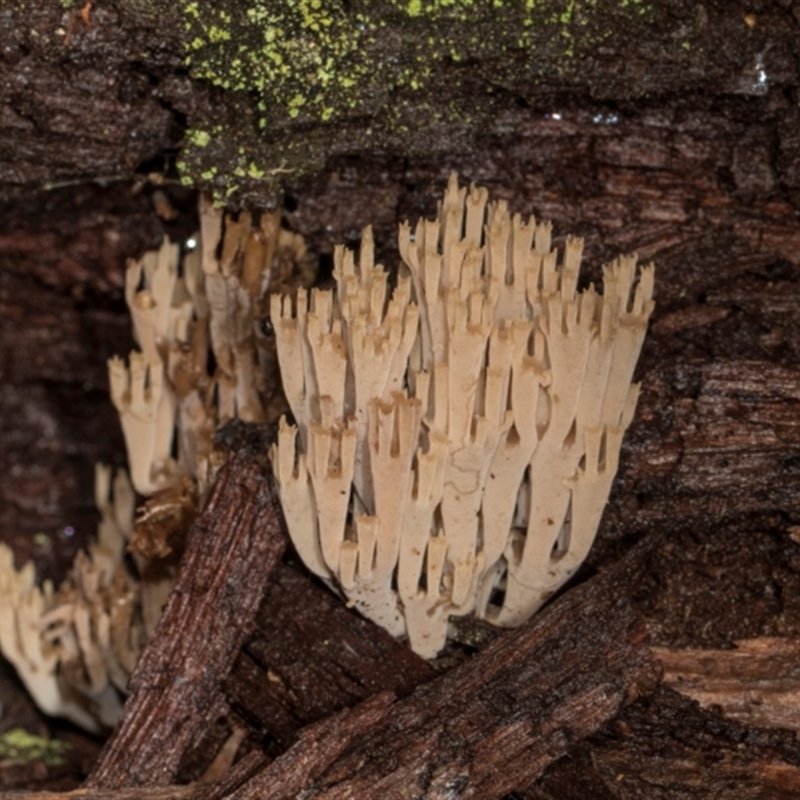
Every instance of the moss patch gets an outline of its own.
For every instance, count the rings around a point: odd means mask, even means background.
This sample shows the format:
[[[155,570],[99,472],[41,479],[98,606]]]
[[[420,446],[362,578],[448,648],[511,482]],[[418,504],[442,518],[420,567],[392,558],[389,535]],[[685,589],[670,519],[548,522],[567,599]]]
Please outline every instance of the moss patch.
[[[21,728],[17,728],[0,735],[0,761],[6,760],[27,762],[41,760],[49,766],[56,766],[65,763],[63,752],[69,748],[68,743],[58,740],[47,739],[30,733]]]

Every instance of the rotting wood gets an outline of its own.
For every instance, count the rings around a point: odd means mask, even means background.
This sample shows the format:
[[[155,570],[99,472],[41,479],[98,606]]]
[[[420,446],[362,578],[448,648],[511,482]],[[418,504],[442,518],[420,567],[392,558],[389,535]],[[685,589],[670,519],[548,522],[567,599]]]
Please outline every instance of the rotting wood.
[[[688,114],[675,117],[665,108],[672,97],[684,102],[690,93],[749,102],[752,112],[739,115],[771,126],[770,132],[741,137],[728,167],[748,194],[772,188],[770,165],[788,161],[786,171],[796,179],[797,108],[771,96],[797,83],[797,38],[789,2],[758,4],[758,25],[745,25],[729,3],[680,4],[670,0],[651,0],[643,14],[636,4],[585,4],[578,26],[573,18],[514,3],[427,8],[404,14],[394,1],[338,4],[322,25],[279,5],[270,9],[271,26],[279,19],[290,46],[333,56],[338,80],[323,81],[304,59],[290,59],[279,43],[272,56],[284,61],[280,74],[264,86],[261,49],[252,52],[248,36],[264,36],[258,16],[248,17],[240,2],[219,2],[192,10],[164,2],[98,3],[91,11],[91,29],[78,20],[78,12],[43,4],[6,4],[0,23],[5,48],[0,81],[0,195],[80,181],[118,180],[179,144],[181,173],[209,185],[233,174],[238,162],[260,166],[228,183],[230,189],[251,187],[248,200],[266,200],[277,186],[263,183],[311,171],[337,153],[426,158],[470,150],[482,153],[489,137],[521,128],[515,107],[545,106],[570,121],[571,96],[600,98],[595,128],[622,126],[633,101],[653,104],[676,129],[674,142],[653,144],[645,132],[627,145],[654,174],[642,206],[655,194],[661,195],[647,218],[653,226],[684,222],[688,211],[680,195],[664,187],[658,169],[671,154],[682,152]],[[604,131],[592,151],[596,161],[618,163],[620,146]],[[288,88],[316,85],[299,114],[283,94]],[[181,135],[187,130],[213,133],[213,158],[201,153],[208,142]],[[207,38],[217,12],[225,15],[225,36]],[[325,43],[346,33],[348,58]],[[447,114],[421,114],[419,109],[438,108],[447,95]],[[227,121],[253,117],[259,125],[235,126]],[[359,75],[366,71],[342,94],[341,78]],[[233,69],[231,52],[239,63],[256,67]],[[472,40],[476,29],[482,30],[480,48]],[[413,87],[404,86],[409,71],[415,78]],[[555,75],[552,64],[569,64]],[[568,139],[571,158],[580,153]]]
[[[195,800],[199,791],[197,786],[173,786],[141,787],[117,789],[90,789],[82,788],[67,792],[42,791],[24,792],[12,792],[3,795],[4,800]]]
[[[304,796],[322,773],[345,751],[352,741],[376,729],[384,723],[395,697],[391,692],[384,692],[366,700],[353,709],[345,709],[323,721],[309,726],[301,732],[295,745],[279,758],[267,765],[233,791],[231,786],[223,796],[215,786],[211,786],[205,793],[198,796],[196,800],[239,800],[243,798],[257,798],[267,800],[296,800],[302,791]],[[363,794],[364,800],[368,800],[368,796]]]
[[[735,798],[739,800],[793,800],[800,795],[800,744],[792,731],[749,727],[702,708],[689,698],[662,686],[642,702],[630,705],[592,737],[574,748],[569,757],[552,766],[534,786],[513,796],[517,800],[653,800],[706,800],[710,798]]]
[[[403,700],[386,691],[301,730],[294,745],[271,763],[261,753],[250,753],[219,782],[191,790],[181,786],[175,797],[212,800],[223,797],[276,799],[357,797],[361,800],[398,796],[409,790],[417,797],[472,796],[492,800],[531,783],[551,763],[614,716],[624,704],[650,692],[659,679],[658,667],[645,643],[643,622],[620,591],[646,569],[651,545],[639,547],[610,569],[559,598],[522,628],[499,635],[487,648],[455,669],[423,685]],[[117,800],[103,788],[89,787],[90,792],[75,796],[75,800]],[[147,800],[151,786],[139,794]],[[131,761],[138,761],[136,751],[131,751]],[[41,800],[28,794],[25,800]]]
[[[309,577],[288,566],[281,565],[276,571],[257,616],[257,629],[244,648],[225,683],[225,697],[236,712],[260,730],[268,743],[268,751],[277,755],[293,743],[298,729],[386,689],[402,696],[437,675],[434,668],[382,629],[351,611],[329,591],[319,586]]]
[[[173,800],[220,800],[237,797],[241,786],[249,787],[249,782],[257,772],[259,783],[269,781],[271,788],[264,797],[279,796],[294,800],[297,793],[330,764],[347,746],[353,737],[376,724],[384,717],[394,698],[392,693],[384,692],[369,699],[354,709],[342,710],[323,722],[309,726],[301,732],[291,758],[283,758],[269,765],[262,754],[254,752],[238,763],[228,776],[210,785],[194,784],[183,786],[139,786],[134,788],[106,789],[85,788],[65,793],[49,792],[15,793],[5,800]]]
[[[237,800],[295,798],[302,791],[303,798],[357,798],[364,800],[412,795],[417,798],[461,797],[500,798],[510,791],[527,786],[551,763],[614,716],[622,705],[652,690],[660,673],[644,642],[643,622],[616,587],[629,585],[632,575],[643,569],[649,548],[639,547],[606,572],[563,596],[524,626],[503,635],[470,660],[383,709],[369,705],[380,699],[369,700],[346,715],[334,717],[302,732],[297,743],[231,796]],[[310,779],[303,785],[297,783],[294,765],[300,763]],[[331,751],[340,745],[345,737],[349,743],[328,767]],[[290,786],[280,784],[286,774],[294,776]]]
[[[254,777],[270,763],[271,759],[258,749],[249,753],[233,766],[222,778],[211,784],[197,789],[203,800],[226,800],[235,791]],[[193,796],[191,800],[199,800]]]
[[[725,716],[751,726],[785,728],[800,731],[800,641],[775,637],[762,637],[736,642],[736,648],[729,650],[653,648],[653,653],[663,666],[665,684],[697,701],[704,708],[719,707]]]
[[[228,708],[219,690],[252,626],[270,576],[284,552],[286,541],[281,525],[281,516],[262,447],[244,447],[233,454],[221,471],[205,509],[192,528],[177,583],[158,626],[132,678],[131,692],[122,721],[104,748],[86,786],[93,789],[166,784],[174,782],[181,761],[210,721]]]

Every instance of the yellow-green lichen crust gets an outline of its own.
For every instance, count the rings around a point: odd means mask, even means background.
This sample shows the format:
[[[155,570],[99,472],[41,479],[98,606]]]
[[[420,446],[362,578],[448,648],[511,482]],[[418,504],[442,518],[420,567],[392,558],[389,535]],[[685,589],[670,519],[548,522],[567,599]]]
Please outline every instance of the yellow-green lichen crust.
[[[0,761],[7,761],[28,762],[40,760],[49,766],[56,766],[64,763],[64,753],[69,747],[68,742],[41,737],[19,728],[15,728],[0,735]]]
[[[398,151],[410,150],[426,125],[440,135],[448,124],[479,126],[491,111],[491,100],[477,108],[475,92],[462,90],[463,81],[480,81],[512,91],[516,82],[547,79],[540,65],[545,62],[556,81],[572,60],[612,40],[620,27],[614,23],[624,16],[628,33],[632,24],[646,24],[651,6],[644,0],[350,0],[250,0],[221,4],[213,0],[181,0],[184,32],[184,58],[191,75],[241,98],[241,108],[247,112],[233,125],[240,130],[232,134],[231,123],[221,124],[219,132],[200,125],[190,129],[181,166],[191,181],[222,183],[223,177],[212,172],[212,160],[221,156],[213,137],[232,136],[245,151],[226,171],[225,180],[265,180],[302,173],[320,164],[324,154],[295,151],[283,142],[287,130],[320,126],[334,132],[320,138],[321,146],[329,151],[347,132],[348,121],[370,119],[372,140]],[[511,65],[506,74],[481,76],[482,65],[501,55]],[[436,107],[424,98],[427,90],[436,96]],[[264,147],[253,147],[254,136]],[[365,143],[353,140],[353,149]],[[473,63],[478,74],[469,74]],[[422,109],[414,108],[419,97]]]

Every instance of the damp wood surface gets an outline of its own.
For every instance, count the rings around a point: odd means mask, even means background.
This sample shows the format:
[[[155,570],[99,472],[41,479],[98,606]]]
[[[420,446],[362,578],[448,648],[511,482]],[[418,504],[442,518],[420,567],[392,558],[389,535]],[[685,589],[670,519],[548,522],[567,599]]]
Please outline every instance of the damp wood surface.
[[[222,468],[203,512],[192,527],[177,582],[158,625],[131,678],[124,717],[107,742],[86,784],[92,788],[112,788],[175,783],[181,762],[217,716],[224,716],[228,709],[219,689],[242,645],[254,629],[254,619],[270,575],[281,559],[287,540],[281,522],[279,504],[264,457],[243,446]]]
[[[421,668],[413,678],[422,684],[404,698],[380,688],[408,671],[399,663],[375,676],[372,695],[362,701],[300,729],[292,745],[273,760],[256,752],[243,759],[219,782],[221,786],[197,786],[195,793],[180,795],[207,800],[218,797],[245,798],[347,797],[372,798],[410,796],[429,798],[449,796],[499,798],[515,788],[524,788],[574,743],[597,730],[623,706],[652,691],[660,678],[657,664],[646,644],[643,619],[616,589],[648,566],[650,546],[646,544],[627,556],[618,565],[562,597],[523,627],[500,635],[480,653],[434,679]],[[177,741],[149,754],[133,774],[125,764],[117,763],[114,787],[104,786],[96,777],[89,780],[84,800],[93,800],[93,792],[136,785],[146,798],[150,783],[158,783],[186,742]],[[118,728],[134,743],[142,727],[133,705]],[[172,717],[147,718],[144,730],[156,739],[173,726]],[[320,624],[314,634],[326,641],[331,627]],[[196,714],[189,699],[181,710]],[[164,633],[171,622],[166,617],[160,629]],[[101,778],[108,770],[101,760]],[[291,687],[300,692],[302,681]]]

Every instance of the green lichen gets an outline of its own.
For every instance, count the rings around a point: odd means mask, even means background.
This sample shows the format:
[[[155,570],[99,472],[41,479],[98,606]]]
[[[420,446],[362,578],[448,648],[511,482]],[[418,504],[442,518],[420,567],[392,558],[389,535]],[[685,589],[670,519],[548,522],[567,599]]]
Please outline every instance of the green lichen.
[[[187,140],[197,147],[203,148],[207,146],[211,140],[211,136],[209,132],[201,130],[197,130],[189,129],[186,133]]]
[[[651,6],[643,0],[349,0],[242,0],[222,9],[215,0],[180,0],[184,30],[184,58],[191,75],[227,91],[226,106],[238,109],[213,131],[206,120],[196,122],[188,134],[179,167],[181,174],[211,182],[218,192],[226,191],[225,176],[277,186],[285,175],[297,176],[320,166],[335,137],[344,137],[351,119],[360,137],[368,118],[370,141],[347,141],[352,149],[378,142],[410,154],[424,137],[445,137],[448,124],[457,128],[456,138],[470,125],[479,126],[492,112],[491,85],[512,91],[522,82],[563,76],[572,59],[589,56],[616,36],[620,14],[628,21],[646,18]],[[504,63],[506,74],[493,74],[480,108],[470,107],[475,93],[460,90],[459,82],[470,80],[471,63]],[[295,148],[285,134],[302,126],[304,147]],[[214,164],[222,165],[218,173],[210,171]],[[543,63],[550,76],[540,73]],[[311,146],[317,129],[323,130]]]
[[[63,741],[48,739],[32,734],[19,727],[0,735],[0,761],[6,760],[25,762],[41,760],[49,766],[56,766],[64,763],[63,752],[69,748],[69,744]]]
[[[431,63],[447,58],[457,63],[477,55],[531,46],[542,29],[559,27],[562,38],[570,40],[576,36],[570,27],[583,26],[591,16],[622,10],[645,10],[645,0],[393,0],[352,2],[347,12],[343,3],[330,0],[245,0],[226,10],[212,0],[182,0],[186,38],[185,60],[193,75],[227,90],[257,93],[266,128],[280,118],[327,121],[366,109],[377,94],[385,96],[393,85],[420,88],[430,77]],[[382,42],[386,20],[394,15],[425,26],[424,40],[410,35],[400,43]],[[387,47],[400,48],[387,58]],[[436,27],[435,22],[451,23]]]
[[[365,45],[364,26],[355,26],[340,4],[315,0],[294,0],[290,2],[255,0],[233,5],[230,13],[209,0],[186,0],[183,4],[188,44],[185,57],[194,75],[228,90],[256,92],[262,100],[262,106],[271,119],[282,116],[294,119],[302,113],[318,119],[333,117],[333,110],[347,104],[347,91],[369,79],[368,60],[362,56]]]

